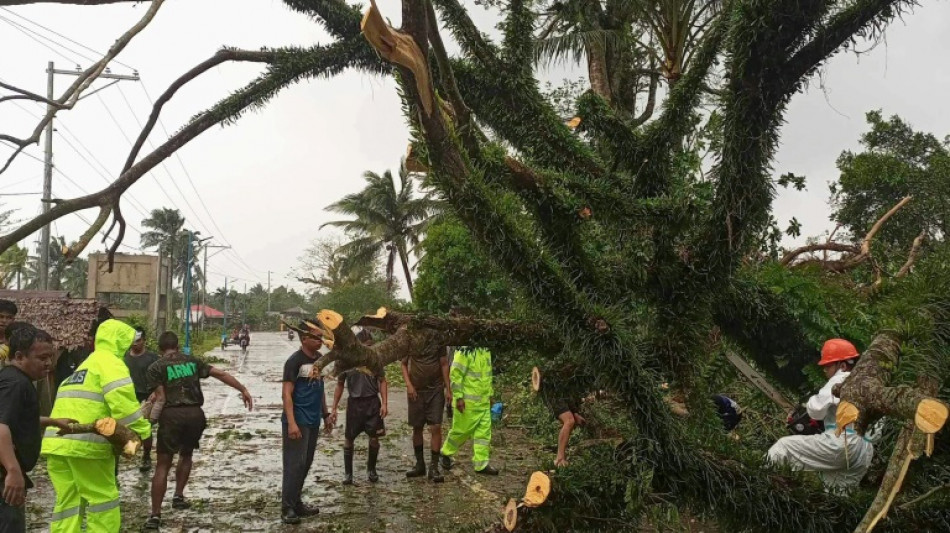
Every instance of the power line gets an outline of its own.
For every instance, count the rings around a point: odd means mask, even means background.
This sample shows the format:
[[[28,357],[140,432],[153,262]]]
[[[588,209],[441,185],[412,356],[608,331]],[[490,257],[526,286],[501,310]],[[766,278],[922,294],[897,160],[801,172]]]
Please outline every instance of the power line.
[[[193,207],[185,194],[178,185],[164,159],[161,164],[173,186],[181,196],[185,204],[194,216],[196,221],[201,225],[203,230],[210,234],[210,228],[200,216],[198,211]],[[121,87],[119,87],[120,94],[133,117],[141,130],[144,126],[138,117],[133,107]],[[154,151],[156,145],[149,139],[145,140]]]
[[[3,10],[38,27],[43,29],[84,49],[100,56],[105,56],[102,53],[86,45],[72,39],[22,15],[6,7],[2,7]],[[111,62],[124,66],[135,71],[135,68],[120,61],[113,59]]]
[[[108,185],[112,184],[111,179],[90,162],[88,158],[73,145],[65,135],[61,134],[60,138]],[[130,205],[144,218],[148,218],[149,215],[145,212],[145,209],[139,201],[127,191],[123,196],[128,198]],[[95,156],[81,142],[75,135],[70,132],[70,134],[77,143],[79,143],[95,160]],[[96,159],[99,164],[103,166],[101,162]]]
[[[63,58],[69,62],[79,63],[75,59],[75,57],[72,58],[68,57],[58,50],[55,49],[37,38],[34,34],[46,39],[46,37],[36,33],[3,16],[0,16],[0,20],[3,20],[28,37],[49,50]]]

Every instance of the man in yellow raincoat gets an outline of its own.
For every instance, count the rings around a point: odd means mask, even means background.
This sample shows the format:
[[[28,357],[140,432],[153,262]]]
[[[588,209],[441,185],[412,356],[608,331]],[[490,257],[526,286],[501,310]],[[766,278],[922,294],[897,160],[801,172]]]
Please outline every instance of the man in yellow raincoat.
[[[498,475],[498,470],[489,465],[491,433],[491,400],[493,393],[491,352],[484,348],[462,347],[455,352],[450,371],[450,378],[454,407],[451,429],[441,450],[441,464],[446,470],[451,469],[453,463],[451,458],[468,439],[473,439],[473,465],[476,473],[487,475]]]
[[[87,531],[97,533],[118,533],[121,528],[119,493],[116,483],[115,470],[116,459],[113,447],[105,438],[95,434],[58,435],[56,428],[48,428],[43,440],[41,454],[47,458],[47,470],[56,493],[56,501],[50,525],[51,533],[80,533],[84,514],[87,522]],[[136,332],[131,326],[114,319],[108,319],[101,323],[95,334],[95,351],[60,385],[52,412],[52,417],[74,419],[84,425],[105,417],[112,417],[120,424],[128,427],[144,439],[151,436],[151,424],[142,416],[128,368],[123,361],[124,355],[131,345]]]

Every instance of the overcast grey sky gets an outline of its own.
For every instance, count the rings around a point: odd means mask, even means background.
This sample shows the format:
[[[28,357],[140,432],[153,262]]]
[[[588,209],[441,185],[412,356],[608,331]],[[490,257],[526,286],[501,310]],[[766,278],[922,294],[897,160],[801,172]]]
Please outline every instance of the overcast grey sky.
[[[125,215],[139,231],[142,213],[158,207],[179,207],[192,227],[234,247],[210,260],[209,286],[222,286],[225,275],[241,285],[267,281],[267,270],[273,271],[273,283],[302,287],[288,276],[321,223],[334,219],[322,209],[344,195],[361,189],[363,171],[395,169],[408,144],[406,126],[392,80],[351,72],[330,80],[311,80],[285,90],[262,111],[245,116],[236,125],[207,131],[130,189],[132,197],[122,202]],[[828,230],[827,183],[836,178],[835,159],[843,149],[856,148],[866,110],[877,109],[906,118],[915,128],[942,136],[950,132],[949,70],[944,59],[950,56],[950,2],[929,2],[889,28],[886,42],[859,58],[844,52],[830,62],[822,78],[813,80],[807,93],[793,98],[774,167],[775,175],[791,171],[808,177],[807,192],[783,192],[775,203],[775,216],[782,224],[795,215],[803,225],[804,237]],[[55,197],[71,197],[102,188],[119,170],[155,99],[178,76],[225,45],[249,49],[330,42],[317,23],[286,8],[280,0],[168,0],[149,27],[134,39],[117,60],[138,69],[142,82],[124,81],[84,100],[75,110],[59,113],[54,148],[56,169],[53,190]],[[57,68],[87,67],[96,55],[28,22],[24,17],[101,52],[146,12],[146,4],[88,7],[54,5],[26,6],[0,10],[0,80],[45,94],[47,61],[55,61]],[[224,64],[187,85],[164,110],[161,120],[171,134],[192,116],[261,72],[258,65]],[[43,163],[23,155],[0,179],[0,194],[41,191]],[[0,104],[0,131],[27,136],[44,106],[20,102]],[[17,218],[26,219],[39,212],[39,196],[0,196],[4,209],[17,208]],[[75,215],[57,222],[52,231],[74,241],[87,225]],[[397,0],[379,0],[380,10],[398,26],[400,11]],[[562,68],[544,75],[553,81],[580,75]],[[70,51],[11,25],[8,20],[68,46]],[[491,17],[473,6],[484,31],[491,31]],[[56,76],[57,97],[74,78]],[[124,242],[138,248],[139,232],[130,229]],[[157,145],[167,137],[160,126],[149,138]],[[42,160],[42,146],[33,146],[26,152]],[[129,68],[113,63],[113,73],[130,73]],[[91,221],[96,214],[89,210],[81,215]],[[0,144],[0,157],[10,150]]]

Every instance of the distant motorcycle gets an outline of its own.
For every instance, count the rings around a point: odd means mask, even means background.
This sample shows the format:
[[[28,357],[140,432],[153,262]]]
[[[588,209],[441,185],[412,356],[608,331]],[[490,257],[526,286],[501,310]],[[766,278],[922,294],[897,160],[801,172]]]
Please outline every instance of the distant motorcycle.
[[[240,340],[240,346],[243,354],[246,354],[249,343],[249,337],[247,336],[242,336]]]
[[[292,341],[295,337],[295,334],[293,330],[288,330],[288,339]]]

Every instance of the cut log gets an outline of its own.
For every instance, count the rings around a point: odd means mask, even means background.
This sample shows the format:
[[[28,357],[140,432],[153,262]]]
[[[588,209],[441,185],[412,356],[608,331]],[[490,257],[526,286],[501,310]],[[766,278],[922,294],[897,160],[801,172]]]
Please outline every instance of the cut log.
[[[535,471],[532,475],[529,480],[525,495],[523,499],[525,506],[531,508],[538,507],[546,502],[551,490],[551,481],[548,475],[539,471]]]
[[[137,434],[125,426],[118,424],[114,418],[107,417],[98,420],[94,423],[90,424],[70,424],[66,430],[60,430],[59,435],[92,433],[97,434],[107,439],[113,446],[117,452],[130,457],[135,456],[138,452],[141,446],[141,440]]]
[[[936,400],[927,398],[923,400],[918,404],[915,416],[915,424],[920,431],[926,434],[934,434],[942,428],[948,419],[948,410],[947,406]]]
[[[575,116],[566,122],[566,126],[570,129],[573,130],[577,128],[583,120],[579,117]]]
[[[541,375],[540,371],[537,367],[533,367],[531,375],[531,385],[532,391],[536,393],[539,392],[541,385]]]
[[[853,424],[856,431],[862,435],[883,415],[914,422],[918,430],[925,434],[937,433],[945,424],[949,413],[947,406],[920,388],[909,386],[887,386],[899,362],[901,347],[900,341],[896,334],[888,332],[877,335],[863,354],[848,378],[842,383],[835,386],[832,392],[842,400],[837,413],[838,431],[843,431],[848,424]]]
[[[505,508],[503,518],[503,523],[506,530],[510,532],[514,531],[517,526],[518,520],[518,508],[516,500],[512,497],[508,502]]]

